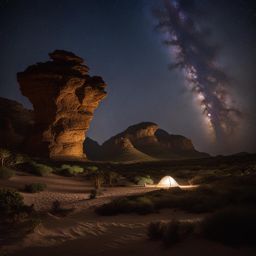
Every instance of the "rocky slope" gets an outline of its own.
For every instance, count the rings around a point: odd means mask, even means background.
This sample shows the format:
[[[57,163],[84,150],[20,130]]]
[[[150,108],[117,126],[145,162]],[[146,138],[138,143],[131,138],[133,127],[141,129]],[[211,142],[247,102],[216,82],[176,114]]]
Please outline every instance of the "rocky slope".
[[[123,132],[111,138],[102,144],[101,149],[101,156],[103,160],[128,161],[141,161],[163,159],[197,158],[205,157],[209,156],[207,154],[196,151],[191,141],[185,137],[180,135],[172,135],[163,130],[159,128],[157,124],[149,122],[144,122],[129,127]]]
[[[22,144],[30,132],[34,123],[33,119],[34,119],[33,111],[29,110],[25,108],[19,103],[13,100],[7,99],[0,97],[0,147],[8,148],[17,150]]]
[[[23,95],[29,98],[33,105],[35,116],[35,124],[31,135],[27,143],[27,147],[31,152],[41,156],[43,155],[54,159],[77,160],[86,159],[83,150],[83,145],[90,122],[92,120],[94,111],[98,106],[100,102],[106,95],[105,89],[106,85],[101,77],[95,76],[92,77],[88,75],[89,68],[83,63],[83,59],[70,52],[61,50],[57,50],[49,54],[52,60],[44,63],[38,63],[29,67],[23,72],[17,73],[17,78],[20,85],[20,89]]]

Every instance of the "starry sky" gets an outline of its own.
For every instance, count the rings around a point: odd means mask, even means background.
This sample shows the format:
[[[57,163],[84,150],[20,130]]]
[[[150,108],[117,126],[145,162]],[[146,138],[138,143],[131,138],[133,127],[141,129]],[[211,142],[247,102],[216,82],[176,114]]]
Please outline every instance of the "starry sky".
[[[101,75],[107,84],[108,95],[95,112],[88,135],[100,143],[131,125],[143,121],[149,121],[157,123],[160,127],[173,134],[180,134],[192,139],[196,149],[214,154],[229,154],[243,151],[256,152],[256,107],[255,69],[256,63],[256,3],[252,0],[235,0],[231,1],[215,0],[169,0],[185,7],[186,14],[193,18],[198,27],[204,27],[210,30],[208,41],[218,45],[218,53],[216,61],[230,78],[229,91],[233,101],[242,114],[239,124],[232,133],[228,133],[225,140],[211,140],[201,114],[191,92],[185,87],[184,73],[177,69],[173,70],[168,69],[168,65],[173,62],[173,56],[169,47],[163,44],[164,34],[156,29],[158,20],[154,15],[154,10],[163,9],[163,0],[54,0],[0,0],[0,96],[16,100],[22,103],[26,107],[31,108],[29,101],[21,95],[16,78],[16,73],[25,69],[28,65],[48,60],[48,53],[56,49],[62,49],[71,51],[82,57],[90,68],[90,75]]]

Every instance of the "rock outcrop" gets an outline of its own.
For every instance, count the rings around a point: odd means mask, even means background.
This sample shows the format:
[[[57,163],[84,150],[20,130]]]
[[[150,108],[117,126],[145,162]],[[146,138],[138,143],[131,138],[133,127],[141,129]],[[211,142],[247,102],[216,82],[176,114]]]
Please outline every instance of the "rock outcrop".
[[[98,106],[100,102],[106,95],[105,89],[106,85],[101,77],[95,76],[92,77],[88,75],[89,68],[83,63],[83,59],[70,52],[61,50],[57,50],[49,54],[52,60],[44,63],[38,63],[29,67],[23,72],[18,73],[17,77],[22,94],[27,97],[33,105],[35,116],[35,123],[33,131],[27,143],[30,152],[49,157],[53,159],[78,160],[86,159],[83,150],[83,145],[90,122],[92,120],[94,111]]]
[[[196,151],[191,141],[185,137],[180,135],[172,135],[161,129],[159,127],[157,124],[149,122],[144,122],[129,127],[123,132],[115,136],[104,142],[101,148],[101,154],[104,160],[114,160],[125,161],[125,156],[130,162],[133,158],[134,161],[141,161],[161,159],[169,159],[192,158],[197,158],[209,156],[207,154]]]
[[[33,111],[27,109],[23,107],[23,105],[13,100],[8,99],[0,97],[0,147],[18,150],[32,129],[34,121]]]
[[[86,138],[83,145],[85,154],[89,160],[100,160],[101,158],[101,147],[98,143],[98,142],[88,137],[86,137]]]

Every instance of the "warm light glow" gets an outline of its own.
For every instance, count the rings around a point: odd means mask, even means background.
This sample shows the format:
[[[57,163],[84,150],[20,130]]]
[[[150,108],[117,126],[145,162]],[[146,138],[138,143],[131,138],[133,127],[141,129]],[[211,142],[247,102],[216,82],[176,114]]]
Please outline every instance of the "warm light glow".
[[[179,187],[179,184],[170,176],[167,176],[163,177],[157,185],[157,187],[167,187],[165,188],[174,187]]]

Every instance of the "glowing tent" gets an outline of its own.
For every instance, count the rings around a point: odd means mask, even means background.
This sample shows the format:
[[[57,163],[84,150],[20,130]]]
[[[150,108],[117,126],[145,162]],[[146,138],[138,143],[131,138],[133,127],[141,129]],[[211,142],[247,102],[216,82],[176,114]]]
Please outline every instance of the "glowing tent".
[[[179,187],[179,184],[170,176],[166,176],[162,178],[157,185],[157,187],[169,188],[170,187]]]

